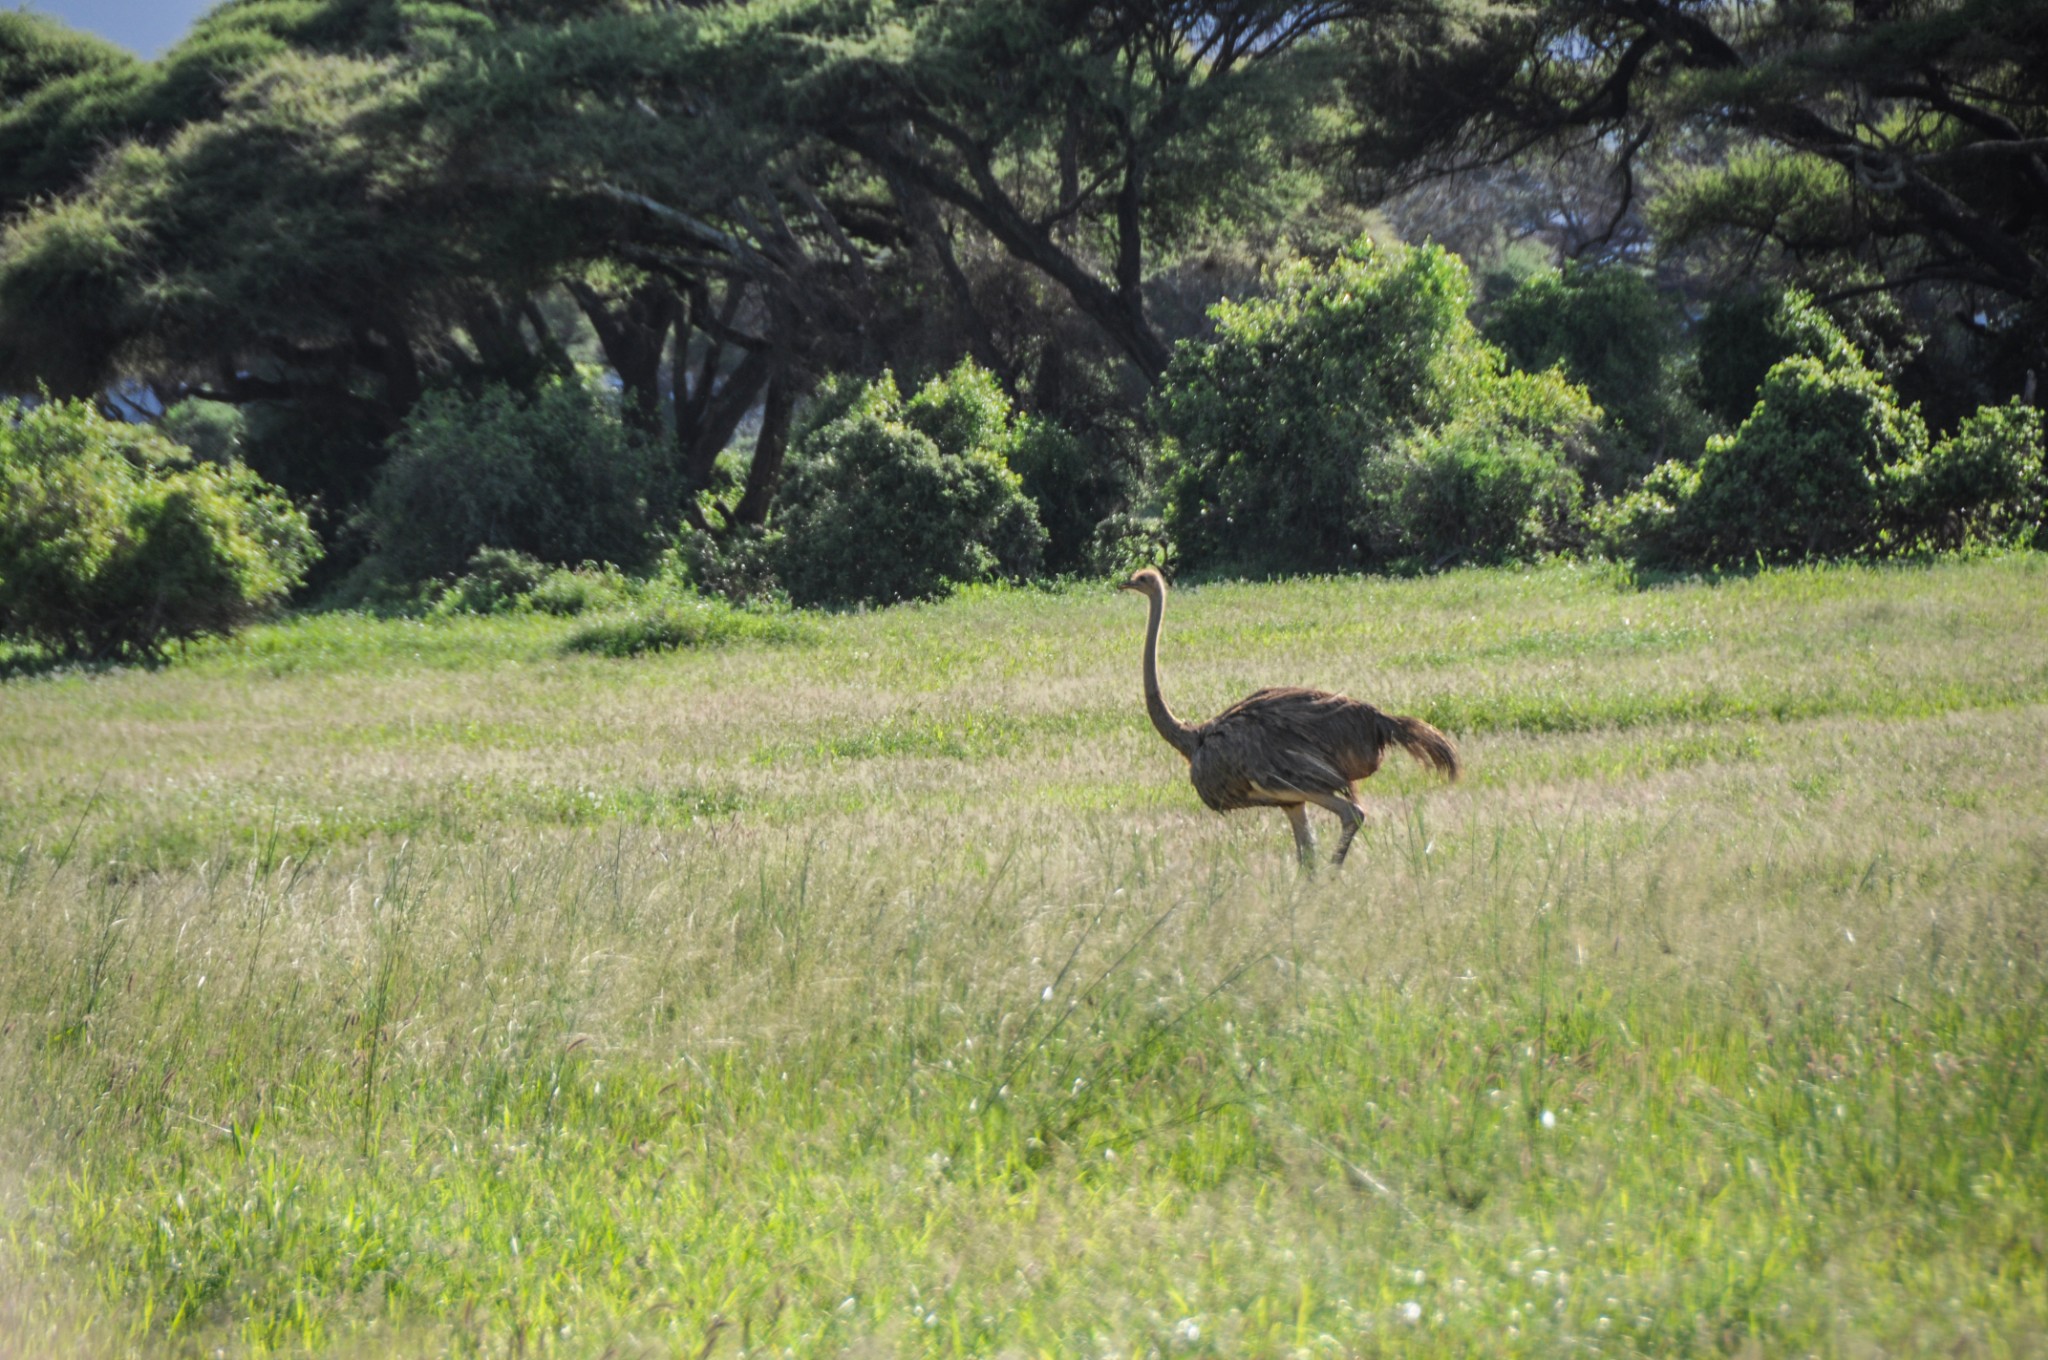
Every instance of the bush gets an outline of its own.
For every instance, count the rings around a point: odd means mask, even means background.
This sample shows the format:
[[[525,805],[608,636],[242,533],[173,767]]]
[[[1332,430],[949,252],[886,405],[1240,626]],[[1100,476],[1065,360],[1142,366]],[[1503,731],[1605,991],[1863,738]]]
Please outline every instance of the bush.
[[[1149,566],[1169,571],[1176,568],[1178,560],[1177,550],[1161,517],[1131,512],[1117,512],[1098,523],[1085,560],[1091,570],[1103,576],[1126,577],[1140,568]]]
[[[1700,546],[1688,539],[1688,526],[1682,519],[1683,510],[1698,492],[1699,474],[1696,467],[1671,459],[1650,470],[1638,487],[1622,498],[1604,503],[1593,511],[1592,540],[1606,556],[1654,565],[1678,565],[1698,560]]]
[[[2021,545],[2033,541],[2042,526],[2048,475],[2044,475],[2042,418],[2040,412],[2016,400],[2000,407],[1986,406],[1964,419],[1954,434],[1936,444],[1922,461],[1906,469],[1899,486],[1901,530],[1908,540],[1934,548],[1958,548],[1973,545]]]
[[[516,551],[486,548],[472,558],[465,573],[442,589],[428,588],[429,612],[435,617],[471,616],[532,612],[569,616],[615,609],[634,603],[644,596],[673,593],[662,581],[639,583],[610,565],[587,562],[576,568],[558,568]]]
[[[320,552],[304,514],[240,464],[193,462],[185,451],[152,430],[105,419],[84,402],[51,402],[30,410],[13,401],[0,403],[0,626],[72,659],[153,659],[171,642],[229,633],[282,602]]]
[[[190,451],[196,459],[223,464],[241,460],[246,433],[246,422],[240,408],[224,403],[199,399],[188,399],[173,406],[164,414],[158,426],[159,432]]]
[[[658,605],[627,616],[606,619],[581,628],[562,644],[564,652],[626,657],[654,651],[723,645],[745,640],[779,643],[809,642],[812,631],[791,619],[737,609],[723,602],[699,599]]]
[[[1887,524],[1897,472],[1923,452],[1927,436],[1916,412],[1899,408],[1892,390],[1861,364],[1831,366],[1802,354],[1779,363],[1765,376],[1754,410],[1733,435],[1711,439],[1699,467],[1699,488],[1687,511],[1711,561],[1787,561],[1852,554],[1877,548]]]
[[[651,592],[650,586],[634,581],[612,566],[586,562],[576,569],[558,568],[551,571],[526,595],[526,605],[535,612],[561,616],[574,616],[612,610],[626,605]]]
[[[1706,432],[1698,411],[1682,388],[1680,314],[1642,275],[1622,267],[1587,268],[1575,264],[1529,276],[1491,308],[1482,330],[1516,368],[1533,373],[1561,365],[1571,381],[1583,385],[1609,419],[1590,471],[1599,485],[1612,491],[1634,482],[1660,460],[1697,457]]]
[[[1924,452],[1927,435],[1916,411],[1899,407],[1890,388],[1858,362],[1829,364],[1799,355],[1773,367],[1763,382],[1755,408],[1734,434],[1711,439],[1695,473],[1666,472],[1621,511],[1613,527],[1621,541],[1648,560],[1718,563],[1781,562],[1873,552],[1895,544],[1903,482]]]
[[[1791,290],[1725,298],[1711,307],[1698,325],[1696,361],[1699,405],[1725,428],[1743,423],[1757,403],[1765,377],[1784,359],[1804,356],[1831,370],[1867,369],[1864,359],[1839,326],[1803,292]]]
[[[1132,448],[1137,442],[1135,431],[1102,423],[1085,435],[1074,433],[1047,419],[1032,417],[1019,423],[1008,459],[1047,534],[1044,568],[1050,572],[1090,571],[1102,567],[1095,547],[1103,525],[1127,510],[1138,482],[1139,460]]]
[[[1007,399],[994,379],[968,361],[903,402],[891,375],[853,389],[836,384],[821,396],[830,419],[807,421],[794,446],[766,556],[795,603],[834,605],[937,597],[959,582],[1031,575],[1039,566],[1046,536],[1006,457],[1015,435]]]
[[[466,571],[432,599],[432,612],[438,615],[485,615],[518,611],[527,607],[529,597],[550,572],[549,565],[527,555],[507,549],[482,548],[469,561]]]
[[[495,385],[473,400],[453,391],[430,394],[415,407],[370,495],[361,523],[374,544],[360,574],[391,583],[455,577],[480,549],[510,549],[555,565],[601,560],[629,568],[647,565],[655,551],[653,531],[670,507],[671,496],[658,458],[628,435],[599,394],[578,383],[562,381],[544,387],[530,399]]]
[[[1382,461],[1377,471],[1388,479],[1384,494],[1371,498],[1362,536],[1378,560],[1495,562],[1526,559],[1581,547],[1587,532],[1584,484],[1560,452],[1582,446],[1598,416],[1583,392],[1552,370],[1537,374],[1506,374],[1487,393],[1445,424],[1421,431],[1401,445],[1403,456]]]
[[[1300,263],[1278,272],[1270,296],[1216,306],[1214,341],[1179,345],[1153,410],[1166,437],[1167,527],[1186,566],[1329,571],[1406,561],[1489,560],[1562,546],[1577,530],[1580,488],[1574,461],[1588,456],[1597,410],[1583,392],[1555,374],[1506,374],[1501,354],[1481,339],[1467,318],[1472,286],[1462,263],[1438,247],[1382,249],[1361,239],[1324,271]]]
[[[678,530],[670,547],[664,550],[656,575],[694,592],[719,597],[735,604],[782,601],[787,598],[775,576],[773,560],[780,539],[753,527],[734,523],[720,536],[686,524]]]

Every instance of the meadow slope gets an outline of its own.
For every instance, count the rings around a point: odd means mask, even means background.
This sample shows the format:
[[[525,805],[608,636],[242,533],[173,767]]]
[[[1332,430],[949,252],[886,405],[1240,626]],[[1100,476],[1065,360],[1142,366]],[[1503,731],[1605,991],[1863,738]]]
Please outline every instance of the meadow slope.
[[[796,620],[777,637],[622,661],[564,653],[574,620],[298,618],[192,650],[162,670],[15,677],[0,698],[0,1355],[1734,1355],[2043,1354],[2048,1334],[2048,557],[1797,571],[1644,588],[1597,567],[1202,587],[1173,595],[1162,652],[1168,700],[1198,718],[1264,683],[1319,684],[1432,720],[1459,739],[1469,775],[1447,788],[1397,756],[1363,790],[1375,813],[1342,871],[1300,875],[1282,817],[1207,813],[1137,702],[1142,603],[1104,588],[969,592],[944,604]]]

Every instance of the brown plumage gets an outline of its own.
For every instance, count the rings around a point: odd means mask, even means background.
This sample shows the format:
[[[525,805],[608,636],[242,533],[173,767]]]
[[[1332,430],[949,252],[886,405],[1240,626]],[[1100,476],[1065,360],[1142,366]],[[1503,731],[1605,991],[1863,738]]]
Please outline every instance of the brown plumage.
[[[1190,725],[1177,718],[1164,702],[1159,684],[1157,650],[1167,586],[1160,573],[1147,567],[1118,587],[1147,595],[1150,609],[1143,658],[1144,691],[1148,715],[1158,732],[1189,761],[1191,781],[1205,804],[1219,813],[1249,807],[1279,807],[1288,815],[1303,862],[1312,862],[1315,841],[1304,810],[1310,803],[1337,814],[1342,826],[1333,862],[1341,864],[1365,816],[1354,783],[1374,774],[1388,745],[1399,745],[1425,766],[1456,780],[1459,770],[1456,749],[1442,732],[1421,719],[1385,714],[1368,704],[1325,691],[1294,687],[1262,688],[1204,723]]]

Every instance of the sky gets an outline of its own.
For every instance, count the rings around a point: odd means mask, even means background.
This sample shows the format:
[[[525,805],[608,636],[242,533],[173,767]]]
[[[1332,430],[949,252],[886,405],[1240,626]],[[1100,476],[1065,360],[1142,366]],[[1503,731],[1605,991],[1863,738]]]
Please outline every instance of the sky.
[[[25,3],[15,0],[9,7],[23,8],[54,17],[72,28],[87,31],[116,42],[147,58],[157,57],[189,30],[196,18],[220,0],[29,0]]]

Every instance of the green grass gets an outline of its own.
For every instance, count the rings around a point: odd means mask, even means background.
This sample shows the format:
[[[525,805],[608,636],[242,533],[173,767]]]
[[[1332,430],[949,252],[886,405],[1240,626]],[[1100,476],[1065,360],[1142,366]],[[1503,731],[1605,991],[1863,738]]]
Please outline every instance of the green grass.
[[[796,620],[804,646],[752,635],[627,660],[565,651],[579,621],[536,617],[407,623],[311,616],[197,648],[160,671],[26,674],[0,687],[0,1354],[1100,1355],[2039,1354],[2048,1344],[2048,759],[2048,558],[2022,557],[1906,568],[1793,571],[1645,589],[1597,568],[1205,587],[1172,597],[1162,653],[1168,699],[1198,717],[1267,682],[1325,684],[1450,728],[1470,773],[1446,788],[1396,759],[1363,790],[1376,812],[1342,872],[1298,875],[1283,818],[1206,813],[1137,705],[1138,604],[1103,588],[975,592],[939,605]]]
[[[810,640],[809,630],[783,616],[755,613],[737,609],[719,601],[705,599],[644,609],[586,623],[571,633],[562,646],[566,652],[622,657],[687,648],[725,645],[742,640],[791,643]]]

